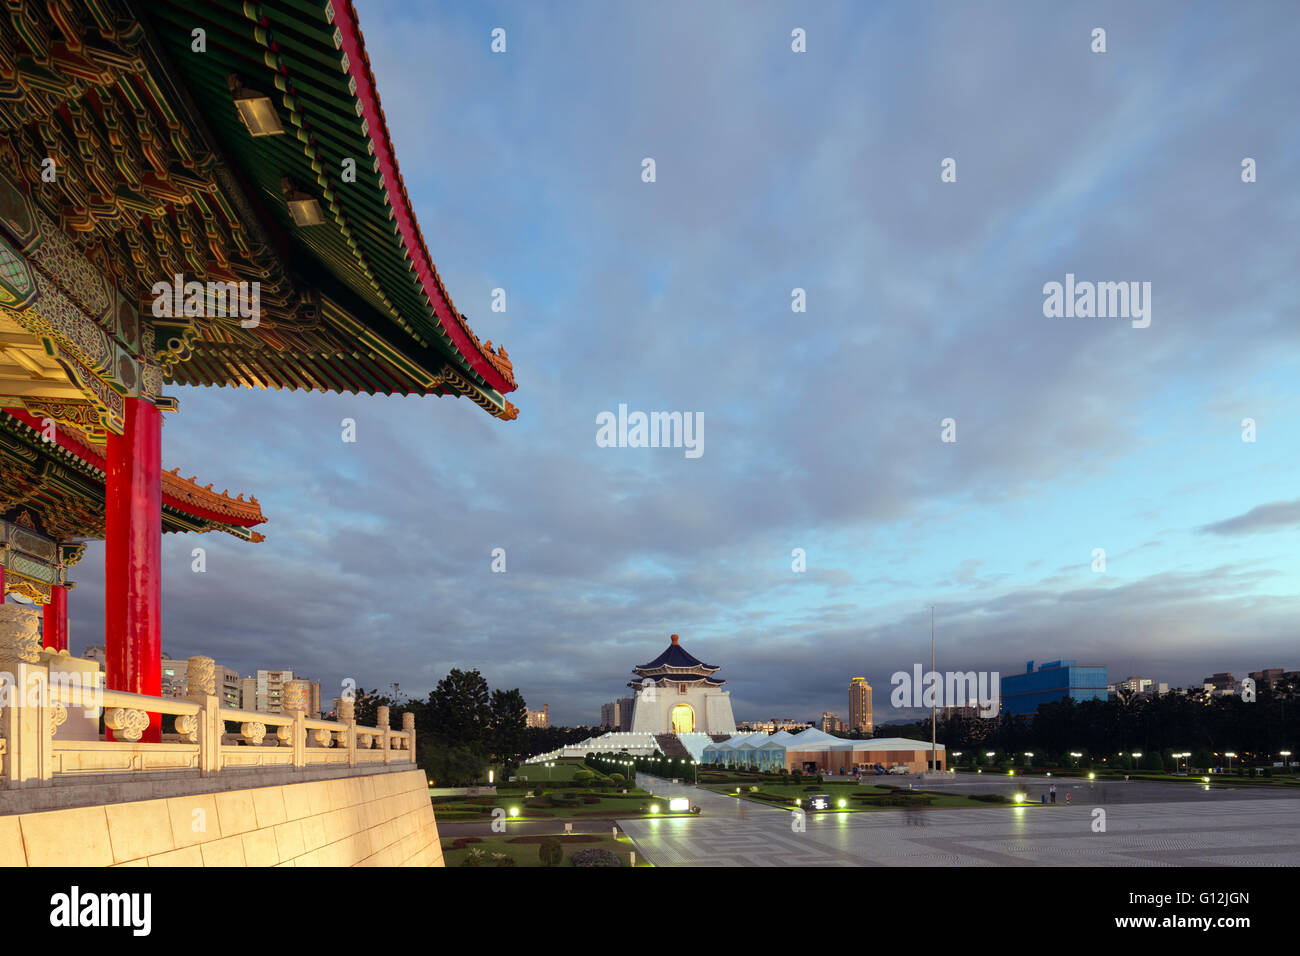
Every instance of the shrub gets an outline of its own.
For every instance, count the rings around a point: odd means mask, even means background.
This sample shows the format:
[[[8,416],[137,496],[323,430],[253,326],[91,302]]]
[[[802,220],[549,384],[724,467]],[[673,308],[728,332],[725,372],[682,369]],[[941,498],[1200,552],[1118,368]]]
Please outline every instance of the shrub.
[[[612,773],[609,778],[613,783],[615,785],[620,787],[626,784],[627,779],[622,773]]]
[[[474,843],[480,843],[481,839],[477,837],[461,837],[453,839],[452,843],[453,849],[458,850],[465,849],[467,845]]]
[[[515,866],[516,862],[513,857],[508,854],[500,852],[492,853],[492,859],[495,866],[502,867],[502,866],[511,867]]]
[[[601,848],[594,848],[575,852],[571,858],[573,866],[584,867],[618,867],[622,865],[620,860],[611,851]]]
[[[539,844],[539,860],[545,866],[555,866],[561,861],[563,854],[562,843],[554,837],[548,837]]]
[[[601,798],[593,795],[586,795],[581,798],[583,804],[598,804]]]
[[[472,866],[476,867],[484,865],[486,859],[486,855],[483,850],[476,847],[470,849],[461,865],[468,867]]]
[[[972,795],[971,799],[982,802],[991,803],[1005,803],[1009,802],[1008,798],[1001,794],[993,793]]]

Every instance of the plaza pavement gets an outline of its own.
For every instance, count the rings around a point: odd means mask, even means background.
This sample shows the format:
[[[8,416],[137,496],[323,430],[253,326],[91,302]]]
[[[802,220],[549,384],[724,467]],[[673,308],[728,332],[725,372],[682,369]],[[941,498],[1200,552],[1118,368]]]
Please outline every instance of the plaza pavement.
[[[1189,784],[1100,785],[1058,778],[1058,801],[1068,786],[1073,804],[945,810],[931,809],[842,814],[807,814],[805,832],[794,832],[791,812],[640,774],[637,783],[663,797],[686,796],[703,811],[695,818],[627,819],[618,823],[649,861],[665,866],[1300,866],[1300,798],[1263,792],[1205,790]],[[1105,832],[1094,832],[1094,808],[1105,812]],[[1030,780],[1031,797],[1054,781]],[[1141,792],[1148,802],[1121,800]],[[1003,786],[1002,782],[980,781],[980,786]]]

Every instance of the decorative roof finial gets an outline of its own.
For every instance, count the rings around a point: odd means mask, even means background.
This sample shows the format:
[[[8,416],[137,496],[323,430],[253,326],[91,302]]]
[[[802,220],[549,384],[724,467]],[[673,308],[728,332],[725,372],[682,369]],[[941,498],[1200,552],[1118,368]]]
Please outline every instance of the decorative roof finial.
[[[671,644],[675,645],[679,644],[679,635],[675,634],[671,634]]]

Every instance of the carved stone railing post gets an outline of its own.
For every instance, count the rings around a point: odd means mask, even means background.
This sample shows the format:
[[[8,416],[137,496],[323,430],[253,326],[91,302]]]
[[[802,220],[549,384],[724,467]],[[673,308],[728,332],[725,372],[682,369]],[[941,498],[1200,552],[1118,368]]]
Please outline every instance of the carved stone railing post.
[[[308,692],[308,686],[306,680],[291,680],[285,682],[282,697],[284,711],[294,717],[293,732],[293,767],[300,768],[307,766],[307,728],[305,724]]]
[[[403,745],[408,748],[407,759],[411,762],[415,762],[415,720],[413,712],[407,711],[402,714],[402,729],[408,735]]]
[[[225,725],[220,716],[220,699],[216,696],[215,675],[215,662],[209,657],[195,656],[188,659],[186,697],[200,705],[200,712],[193,716],[179,716],[176,721],[176,730],[191,742],[197,742],[199,747],[198,769],[201,777],[217,775],[221,768],[221,757],[220,748]]]
[[[380,705],[377,709],[377,726],[381,733],[378,739],[383,750],[383,763],[386,765],[391,763],[390,735],[391,731],[390,720],[390,707]]]
[[[355,700],[350,697],[340,698],[335,719],[347,725],[344,741],[347,751],[348,766],[352,767],[357,765],[357,752],[355,706]]]
[[[40,617],[35,609],[16,604],[0,604],[0,668],[1,680],[8,684],[0,701],[0,736],[3,740],[3,776],[7,789],[41,786],[53,778],[53,755],[52,736],[57,716],[57,702],[49,700],[48,668],[38,663],[41,643],[38,631]]]

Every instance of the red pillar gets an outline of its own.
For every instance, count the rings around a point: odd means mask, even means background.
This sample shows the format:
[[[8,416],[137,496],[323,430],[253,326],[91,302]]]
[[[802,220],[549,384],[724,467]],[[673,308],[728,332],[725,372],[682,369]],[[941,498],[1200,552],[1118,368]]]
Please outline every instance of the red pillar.
[[[125,428],[122,435],[108,434],[106,446],[106,596],[106,685],[109,689],[161,696],[161,638],[160,634],[161,562],[161,416],[157,407],[145,400],[128,397],[125,401]],[[159,714],[153,712],[141,742],[159,742],[161,722]]]
[[[52,589],[50,601],[43,608],[43,646],[55,650],[68,650],[67,590],[65,586],[54,585]]]
[[[5,603],[5,585],[6,573],[5,568],[0,567],[0,604]]]

